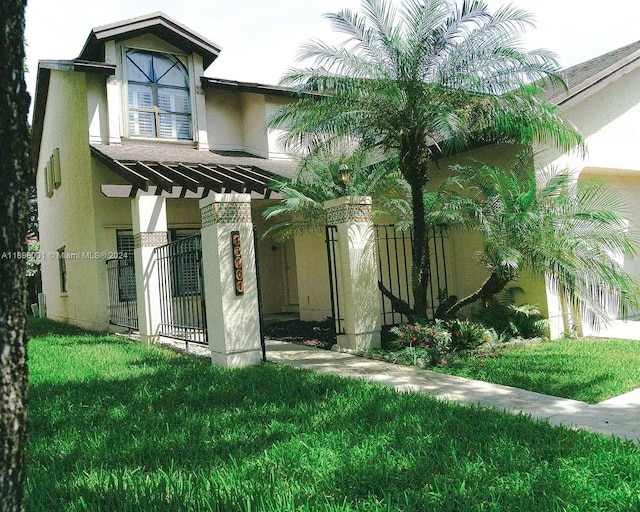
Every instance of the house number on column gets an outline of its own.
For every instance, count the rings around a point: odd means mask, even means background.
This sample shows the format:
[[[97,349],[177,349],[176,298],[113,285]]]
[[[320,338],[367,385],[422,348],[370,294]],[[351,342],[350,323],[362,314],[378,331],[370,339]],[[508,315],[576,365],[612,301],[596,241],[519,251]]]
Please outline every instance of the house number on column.
[[[233,256],[234,271],[235,293],[237,295],[243,295],[244,291],[244,286],[242,265],[242,261],[241,240],[239,231],[232,231],[231,236]]]

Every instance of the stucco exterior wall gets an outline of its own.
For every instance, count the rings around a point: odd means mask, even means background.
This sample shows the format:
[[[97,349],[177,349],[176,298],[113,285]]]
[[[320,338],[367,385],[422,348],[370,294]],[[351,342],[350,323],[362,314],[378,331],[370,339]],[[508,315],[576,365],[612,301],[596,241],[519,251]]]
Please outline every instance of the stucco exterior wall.
[[[274,224],[274,220],[264,220],[263,215],[264,209],[276,201],[270,200],[252,201],[252,217],[258,236],[258,244],[257,249],[262,301],[264,314],[269,315],[286,312],[295,312],[298,308],[298,297],[296,263],[296,255],[293,240],[281,241],[264,235],[268,228]]]
[[[279,139],[284,134],[284,130],[280,128],[275,128],[269,127],[267,129],[267,133],[269,153],[269,158],[291,158],[284,149]],[[271,121],[281,107],[292,101],[291,99],[280,97],[271,96],[266,98],[265,113],[267,123]]]
[[[297,271],[297,275],[300,311],[300,319],[306,321],[321,321],[331,316],[331,306],[327,255],[324,234],[305,234],[294,237]]]
[[[89,131],[89,139],[91,143],[107,144],[109,140],[109,117],[108,106],[105,83],[106,78],[101,75],[92,75],[90,74],[86,76],[87,90],[87,100]]]
[[[629,220],[629,230],[633,233],[640,233],[640,215],[633,207],[640,193],[640,159],[637,154],[637,143],[640,136],[640,69],[636,69],[563,111],[565,117],[573,122],[584,136],[587,150],[586,156],[574,152],[560,155],[552,152],[547,159],[550,165],[560,168],[568,168],[576,173],[576,179],[583,180],[595,178],[620,195],[629,205],[628,211],[623,215]],[[565,306],[553,290],[549,289],[547,294],[550,307],[549,316],[553,336],[559,336],[578,322],[572,319]],[[623,262],[623,267],[640,280],[640,263],[637,259]],[[593,333],[587,323],[582,323],[583,334]]]
[[[43,135],[37,171],[41,249],[44,256],[42,263],[43,285],[49,317],[93,329],[101,329],[105,325],[95,319],[105,318],[106,313],[100,300],[96,300],[96,289],[99,285],[103,261],[88,256],[96,251],[96,237],[93,222],[95,208],[93,199],[91,165],[88,142],[89,127],[88,122],[87,83],[84,74],[58,71],[52,71],[49,88],[49,101],[44,123]],[[46,196],[44,167],[55,148],[60,148],[61,184],[50,197]],[[59,264],[56,254],[63,246],[70,259],[66,259],[67,275],[67,292],[61,292]]]
[[[248,93],[241,93],[243,148],[243,150],[260,157],[268,158],[269,152],[267,136],[265,124],[266,117],[265,102],[265,96],[260,94]]]
[[[208,140],[210,148],[214,150],[222,150],[231,151],[243,149],[242,121],[240,96],[237,92],[219,89],[205,89]]]

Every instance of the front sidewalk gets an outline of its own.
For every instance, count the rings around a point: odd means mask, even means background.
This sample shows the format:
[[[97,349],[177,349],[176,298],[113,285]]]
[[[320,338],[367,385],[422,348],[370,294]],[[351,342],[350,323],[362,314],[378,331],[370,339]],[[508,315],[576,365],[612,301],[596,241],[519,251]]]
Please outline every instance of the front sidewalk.
[[[440,399],[498,409],[508,412],[525,414],[537,419],[547,420],[552,424],[584,429],[640,443],[640,389],[593,405],[574,400],[555,397],[511,387],[473,380],[460,377],[363,358],[358,356],[267,339],[267,360],[300,368],[352,378],[359,378],[391,386],[400,391],[420,392]]]

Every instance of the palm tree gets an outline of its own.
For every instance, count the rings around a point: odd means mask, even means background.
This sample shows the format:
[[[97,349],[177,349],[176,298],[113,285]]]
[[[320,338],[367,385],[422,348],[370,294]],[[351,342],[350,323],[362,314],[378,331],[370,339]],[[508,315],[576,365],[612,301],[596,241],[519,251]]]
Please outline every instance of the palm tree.
[[[479,256],[489,275],[480,288],[468,296],[458,300],[442,314],[443,318],[451,317],[465,306],[480,300],[487,304],[525,269],[538,278],[548,277],[555,289],[568,298],[582,314],[597,323],[607,318],[606,306],[617,306],[623,316],[631,309],[638,309],[640,287],[635,279],[623,270],[617,259],[637,256],[636,242],[621,216],[627,208],[620,199],[596,182],[577,183],[568,170],[549,169],[538,173],[534,171],[532,151],[523,151],[512,168],[502,168],[485,165],[455,168],[458,179],[465,187],[464,195],[457,200],[458,210],[467,214],[468,223],[464,228],[478,230],[484,236],[483,249]]]
[[[392,2],[384,0],[362,0],[362,14],[346,10],[326,15],[336,30],[346,36],[345,42],[337,47],[313,40],[302,47],[300,60],[312,60],[312,67],[290,71],[282,80],[282,84],[296,87],[302,93],[299,101],[283,107],[271,121],[272,125],[287,128],[286,146],[299,149],[321,140],[350,137],[360,145],[377,149],[388,155],[397,155],[399,170],[410,185],[413,219],[412,283],[415,311],[420,316],[425,316],[429,266],[423,193],[432,164],[440,158],[478,145],[499,141],[523,143],[554,143],[565,151],[582,144],[582,138],[574,128],[559,117],[554,106],[545,101],[540,85],[544,79],[562,83],[555,55],[545,50],[525,51],[520,48],[520,32],[532,24],[531,14],[508,5],[491,14],[482,0],[470,0],[457,7],[453,0],[403,0],[398,11]]]
[[[282,201],[265,209],[264,217],[268,219],[283,219],[266,231],[264,235],[284,239],[299,233],[312,232],[323,233],[326,224],[324,202],[344,195],[357,196],[371,196],[373,201],[373,217],[386,216],[406,222],[410,217],[409,192],[408,185],[398,171],[397,163],[393,160],[387,160],[371,165],[369,154],[359,149],[346,149],[343,144],[339,149],[334,146],[329,150],[323,145],[301,159],[297,174],[293,179],[276,181],[269,186],[284,196]]]

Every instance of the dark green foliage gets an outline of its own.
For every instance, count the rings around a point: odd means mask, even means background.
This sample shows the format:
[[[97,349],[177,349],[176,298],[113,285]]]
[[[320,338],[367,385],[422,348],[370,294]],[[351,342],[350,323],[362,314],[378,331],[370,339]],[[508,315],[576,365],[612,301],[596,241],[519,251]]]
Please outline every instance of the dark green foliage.
[[[332,46],[317,40],[303,45],[300,59],[310,61],[309,67],[291,70],[283,80],[284,84],[296,87],[302,94],[300,101],[286,105],[271,120],[272,125],[286,129],[286,148],[299,152],[313,152],[318,146],[348,143],[397,159],[399,172],[409,185],[413,223],[412,282],[415,316],[426,316],[429,275],[429,251],[424,200],[424,188],[434,163],[444,156],[455,154],[480,144],[502,142],[551,144],[566,150],[582,145],[581,135],[556,113],[556,107],[545,100],[539,79],[561,82],[556,57],[546,50],[523,51],[519,36],[523,29],[532,25],[531,14],[509,5],[491,13],[482,1],[470,1],[459,5],[449,0],[404,0],[398,4],[382,0],[363,0],[360,14],[347,9],[326,15],[336,32],[344,36],[343,44]]]
[[[629,231],[625,217],[628,207],[616,194],[595,182],[577,182],[571,171],[552,168],[537,172],[534,168],[534,156],[531,150],[522,151],[513,165],[501,167],[480,164],[469,167],[455,166],[456,186],[464,186],[464,194],[451,204],[457,204],[461,217],[468,217],[464,226],[483,234],[483,247],[478,258],[486,269],[487,277],[482,286],[466,297],[461,298],[443,314],[445,318],[453,316],[463,307],[477,302],[496,309],[495,313],[504,315],[495,304],[495,297],[524,272],[541,279],[547,278],[551,287],[585,317],[597,324],[608,317],[607,307],[617,309],[622,317],[640,306],[640,285],[617,261],[617,257],[634,258],[638,252],[635,234]],[[523,319],[523,312],[511,311],[505,316]]]
[[[455,320],[448,323],[452,338],[452,348],[457,351],[473,350],[484,343],[492,341],[493,333],[483,325],[479,323],[467,320]]]
[[[539,309],[535,306],[527,304],[515,304],[516,295],[523,291],[519,288],[506,288],[491,301],[473,309],[470,314],[471,319],[494,330],[503,341],[507,341],[514,337],[523,338],[531,338],[544,337],[548,335],[548,322],[543,317]]]
[[[310,232],[323,233],[326,223],[324,202],[342,196],[368,196],[372,198],[372,215],[374,219],[385,216],[405,221],[410,218],[409,196],[408,185],[397,169],[397,162],[393,159],[374,164],[370,164],[370,156],[366,151],[350,149],[331,150],[323,147],[303,158],[295,178],[272,183],[269,187],[282,194],[282,201],[267,208],[264,212],[265,218],[278,221],[264,235],[281,239],[290,237],[296,234]]]

